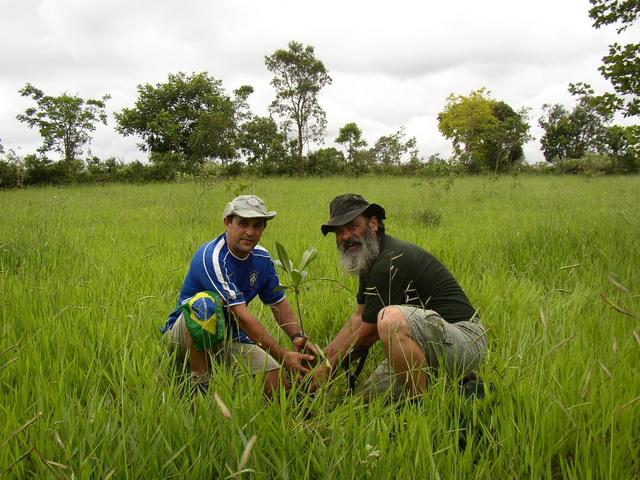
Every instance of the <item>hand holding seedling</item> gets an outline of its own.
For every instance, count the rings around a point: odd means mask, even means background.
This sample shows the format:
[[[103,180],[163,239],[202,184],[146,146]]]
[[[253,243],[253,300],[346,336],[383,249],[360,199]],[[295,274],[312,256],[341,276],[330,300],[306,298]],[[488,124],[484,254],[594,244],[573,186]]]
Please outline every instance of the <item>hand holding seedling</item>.
[[[294,263],[290,259],[288,254],[284,246],[276,241],[276,248],[279,260],[276,260],[276,264],[282,268],[289,278],[288,285],[281,285],[281,289],[291,291],[301,329],[304,331],[303,314],[300,303],[300,293],[306,288],[306,284],[311,281],[308,277],[308,273],[305,269],[311,262],[317,258],[317,250],[313,248],[306,250],[303,255],[299,265],[296,267]],[[304,373],[312,375],[311,390],[315,391],[326,379],[330,370],[330,365],[322,349],[310,341],[306,333],[292,338],[293,346],[296,352],[307,353],[312,358],[304,362],[305,369]],[[318,364],[318,359],[324,359],[322,363]]]
[[[292,340],[293,346],[296,352],[308,353],[314,356],[314,364],[316,363],[317,357],[321,355],[319,347],[310,341],[307,336],[300,336],[296,337]]]
[[[312,361],[316,358],[312,355],[291,351],[287,351],[284,355],[283,360],[284,366],[289,370],[295,372],[300,372],[306,375],[310,370],[310,369],[307,363]]]

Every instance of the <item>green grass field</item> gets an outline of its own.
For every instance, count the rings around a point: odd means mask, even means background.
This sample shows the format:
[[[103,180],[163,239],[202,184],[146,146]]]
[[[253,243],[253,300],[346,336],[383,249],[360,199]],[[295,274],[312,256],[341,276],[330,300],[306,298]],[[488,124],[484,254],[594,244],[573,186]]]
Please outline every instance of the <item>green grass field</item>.
[[[640,477],[640,177],[479,177],[434,180],[409,178],[236,180],[211,184],[189,184],[28,189],[0,192],[0,476],[4,478],[408,478],[523,478],[632,479]],[[325,346],[355,307],[356,279],[342,275],[333,239],[319,233],[333,195],[353,190],[386,207],[388,233],[422,245],[441,259],[459,280],[489,328],[490,352],[481,374],[496,386],[496,393],[483,402],[467,403],[445,379],[434,379],[428,396],[419,408],[348,395],[345,378],[337,378],[333,389],[308,398],[284,397],[265,403],[258,380],[219,369],[208,397],[187,397],[160,340],[159,329],[172,309],[191,257],[199,245],[222,232],[221,211],[236,193],[258,193],[278,215],[265,232],[262,244],[274,253],[277,240],[297,259],[311,246],[318,248],[320,258],[309,267],[310,275],[338,280],[313,282],[301,298],[307,330],[318,343]],[[251,308],[283,342],[269,312],[256,302]],[[213,397],[214,390],[232,412],[226,419]],[[370,372],[383,354],[378,346],[366,368]]]

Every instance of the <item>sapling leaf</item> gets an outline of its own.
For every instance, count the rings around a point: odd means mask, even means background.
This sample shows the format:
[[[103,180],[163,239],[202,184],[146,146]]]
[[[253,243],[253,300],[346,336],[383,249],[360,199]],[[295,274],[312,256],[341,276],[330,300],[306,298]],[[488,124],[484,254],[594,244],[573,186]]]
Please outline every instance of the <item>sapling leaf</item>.
[[[318,251],[314,248],[310,248],[304,252],[299,268],[301,269],[299,270],[304,270],[308,264],[310,264],[318,255]]]
[[[276,241],[276,248],[279,259],[273,262],[279,266],[288,274],[290,282],[289,286],[282,285],[276,288],[275,291],[291,290],[294,304],[296,308],[297,314],[301,329],[304,331],[303,318],[299,297],[302,290],[306,290],[306,288],[302,288],[303,284],[307,282],[308,272],[303,269],[308,265],[317,257],[318,253],[315,248],[311,248],[305,251],[298,267],[291,261],[285,247]]]
[[[303,277],[300,271],[296,269],[292,269],[290,273],[293,286],[298,287],[302,281]]]
[[[276,242],[276,248],[280,262],[282,267],[287,273],[291,274],[291,263],[285,248],[280,243]]]

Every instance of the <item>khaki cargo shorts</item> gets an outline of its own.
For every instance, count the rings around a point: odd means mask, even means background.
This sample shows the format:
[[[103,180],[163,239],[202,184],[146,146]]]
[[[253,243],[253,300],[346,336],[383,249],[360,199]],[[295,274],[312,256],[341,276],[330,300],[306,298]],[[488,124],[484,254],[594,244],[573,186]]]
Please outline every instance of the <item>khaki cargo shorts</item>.
[[[276,360],[261,348],[254,344],[249,344],[232,341],[219,342],[214,351],[209,352],[214,359],[223,362],[227,365],[237,367],[242,370],[247,371],[254,375],[278,369],[281,367]],[[176,354],[177,362],[185,367],[188,367],[188,338],[189,334],[184,315],[181,313],[171,329],[164,334],[163,339]]]
[[[411,337],[421,348],[425,354],[427,360],[429,373],[433,374],[442,371],[449,377],[454,379],[459,378],[478,368],[486,354],[487,348],[486,332],[478,317],[474,316],[471,320],[454,323],[447,323],[437,312],[407,305],[396,305],[403,313],[408,325]],[[403,385],[395,381],[395,375],[389,361],[385,360],[378,366],[374,372],[366,381],[364,387],[366,395],[373,396],[391,390],[394,396],[400,395]]]

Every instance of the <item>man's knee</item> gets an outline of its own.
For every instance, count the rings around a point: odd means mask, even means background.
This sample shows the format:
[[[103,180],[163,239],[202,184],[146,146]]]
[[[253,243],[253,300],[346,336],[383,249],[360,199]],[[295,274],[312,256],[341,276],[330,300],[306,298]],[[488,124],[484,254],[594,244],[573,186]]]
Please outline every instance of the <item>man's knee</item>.
[[[289,391],[290,385],[286,378],[282,369],[276,369],[265,372],[263,389],[264,395],[268,398],[272,398],[282,387],[285,391]]]
[[[406,319],[401,309],[394,306],[387,306],[380,310],[378,314],[377,326],[379,335],[381,339],[389,338],[391,335],[408,334],[408,327]]]

